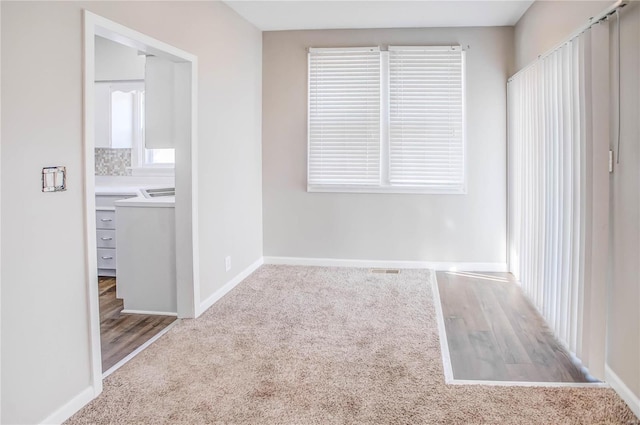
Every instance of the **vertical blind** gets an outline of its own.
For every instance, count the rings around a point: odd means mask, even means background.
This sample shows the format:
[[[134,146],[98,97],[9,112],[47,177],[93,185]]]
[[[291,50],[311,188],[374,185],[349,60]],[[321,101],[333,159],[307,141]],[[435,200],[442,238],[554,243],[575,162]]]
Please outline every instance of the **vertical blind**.
[[[591,83],[587,81],[585,54],[590,48],[590,35],[588,31],[515,76],[508,84],[509,119],[509,235],[510,270],[521,281],[523,289],[544,317],[559,339],[573,352],[579,353],[581,340],[582,307],[584,264],[584,225],[583,221],[585,207],[583,178],[589,127],[586,123],[585,105]]]
[[[389,47],[389,180],[392,185],[458,190],[464,189],[464,167],[463,66],[464,52],[458,47]]]
[[[380,180],[380,52],[377,48],[329,49],[310,49],[309,59],[308,162],[308,184],[313,185],[342,184],[347,185],[378,185]]]

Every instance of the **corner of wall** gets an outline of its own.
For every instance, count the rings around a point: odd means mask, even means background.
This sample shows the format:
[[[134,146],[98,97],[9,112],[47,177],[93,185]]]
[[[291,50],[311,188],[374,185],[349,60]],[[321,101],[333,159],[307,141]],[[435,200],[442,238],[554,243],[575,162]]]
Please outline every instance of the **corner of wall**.
[[[196,318],[200,317],[205,311],[218,301],[261,266],[264,262],[264,258],[262,256],[226,283],[219,289],[210,296],[200,303],[197,309],[195,317]]]
[[[640,398],[634,394],[634,393],[614,371],[607,363],[605,366],[605,380],[625,402],[632,411],[637,417],[640,417]]]

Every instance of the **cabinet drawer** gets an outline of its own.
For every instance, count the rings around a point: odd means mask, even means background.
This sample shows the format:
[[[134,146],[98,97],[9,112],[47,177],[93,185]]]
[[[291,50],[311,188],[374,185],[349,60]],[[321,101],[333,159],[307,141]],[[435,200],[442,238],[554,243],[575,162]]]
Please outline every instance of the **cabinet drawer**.
[[[98,248],[97,251],[97,263],[99,269],[116,269],[116,250],[111,248]]]
[[[97,229],[97,248],[116,248],[116,231],[114,230],[101,229]]]
[[[115,215],[115,211],[107,210],[97,210],[96,213],[96,229],[115,229],[115,222],[116,218]]]

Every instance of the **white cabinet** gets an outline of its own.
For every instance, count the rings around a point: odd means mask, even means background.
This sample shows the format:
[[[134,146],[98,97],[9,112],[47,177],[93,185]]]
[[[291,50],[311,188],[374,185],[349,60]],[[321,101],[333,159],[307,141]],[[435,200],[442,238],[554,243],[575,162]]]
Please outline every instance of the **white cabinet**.
[[[155,56],[147,57],[145,72],[145,106],[144,110],[145,118],[145,148],[150,149],[172,149],[178,146],[182,146],[190,140],[191,132],[191,65],[187,63],[175,63],[163,58]]]
[[[118,258],[117,263],[117,279],[118,297],[124,300],[124,312],[154,314],[176,314],[177,310],[175,227],[175,209],[173,204],[154,202],[149,202],[145,207],[128,201],[116,202],[117,229],[116,230]]]
[[[145,70],[145,81],[147,89],[145,95],[145,147],[149,149],[172,148],[175,146],[173,142],[174,124],[174,64],[170,61],[161,57],[151,56],[147,58]]]
[[[97,207],[96,214],[96,231],[98,274],[100,276],[116,276],[116,259],[115,236],[115,211],[113,207]]]
[[[136,196],[136,191],[134,190],[130,193],[96,195],[96,234],[97,254],[98,276],[116,276],[116,266],[117,262],[116,249],[116,216],[114,203],[118,200],[125,199]]]

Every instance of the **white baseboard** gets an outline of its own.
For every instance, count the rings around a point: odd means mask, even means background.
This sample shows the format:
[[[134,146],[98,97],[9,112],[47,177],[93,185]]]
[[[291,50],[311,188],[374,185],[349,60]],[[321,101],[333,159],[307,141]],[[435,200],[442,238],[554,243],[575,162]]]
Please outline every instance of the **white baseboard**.
[[[155,311],[137,310],[123,309],[120,313],[131,314],[152,315],[173,316],[177,317],[177,313],[175,312],[167,312]]]
[[[465,271],[488,272],[507,272],[507,263],[461,262],[441,262],[419,261],[375,260],[343,259],[319,258],[291,257],[264,256],[264,264],[285,265],[315,266],[334,267],[379,268],[427,269],[442,271]]]
[[[85,389],[41,422],[41,424],[61,424],[77,412],[83,407],[97,396],[97,395],[92,386]]]
[[[432,274],[431,279],[431,286],[433,297],[433,301],[438,329],[440,344],[444,378],[446,384],[451,384],[454,379],[452,366],[445,325],[444,318],[437,280],[435,274]]]
[[[637,417],[640,418],[640,398],[633,393],[633,392],[623,381],[610,367],[608,364],[605,364],[605,379],[607,382],[625,402]]]
[[[241,282],[264,263],[262,256],[260,258],[237,275],[201,303],[197,312],[196,313],[196,318],[198,317]]]

